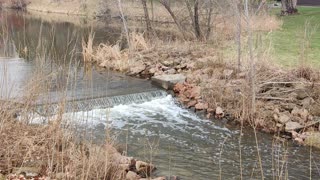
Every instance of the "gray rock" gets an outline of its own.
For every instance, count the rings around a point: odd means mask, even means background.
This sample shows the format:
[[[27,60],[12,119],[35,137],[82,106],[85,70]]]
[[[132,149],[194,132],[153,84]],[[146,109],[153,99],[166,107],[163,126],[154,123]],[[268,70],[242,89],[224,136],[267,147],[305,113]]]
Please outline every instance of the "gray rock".
[[[156,68],[152,68],[150,69],[149,70],[150,75],[151,74],[155,74],[157,70]]]
[[[285,125],[285,131],[288,132],[295,131],[303,128],[304,127],[300,124],[299,123],[290,121],[291,122],[287,122]]]
[[[313,103],[314,105],[314,101],[315,102],[313,98],[309,97],[306,98],[301,101],[301,105],[305,108],[309,108]]]
[[[308,97],[309,96],[307,92],[305,90],[301,89],[302,90],[299,90],[295,93],[297,93],[297,98],[298,100],[302,100]]]
[[[176,59],[174,59],[174,65],[176,66],[180,65],[182,60],[178,58]]]
[[[223,72],[223,78],[228,79],[230,79],[233,73],[233,70],[225,69]]]
[[[168,89],[173,89],[174,85],[178,83],[182,83],[185,82],[186,78],[184,75],[180,74],[169,74],[167,75],[161,75],[152,77],[152,83],[165,89],[170,90]]]
[[[165,60],[167,61],[163,61],[162,64],[165,66],[173,66],[174,62],[175,61],[169,60]]]
[[[129,71],[129,75],[136,75],[140,73],[146,69],[146,67],[142,62],[138,62],[135,66],[131,67]]]
[[[170,69],[166,71],[168,74],[175,74],[176,72],[176,70],[174,69]]]
[[[217,107],[215,111],[216,114],[219,115],[223,115],[224,113],[223,109],[221,107]]]
[[[39,168],[31,167],[19,167],[21,168],[16,168],[12,171],[16,174],[23,174],[28,177],[34,177],[38,175],[40,171],[40,169]]]
[[[138,174],[132,171],[129,171],[126,175],[126,180],[134,180],[139,179],[139,176],[137,175]]]
[[[290,121],[290,117],[288,115],[284,114],[280,114],[279,119],[278,117],[278,122],[282,124],[285,124]]]
[[[153,179],[151,180],[166,180],[166,177],[158,177]]]

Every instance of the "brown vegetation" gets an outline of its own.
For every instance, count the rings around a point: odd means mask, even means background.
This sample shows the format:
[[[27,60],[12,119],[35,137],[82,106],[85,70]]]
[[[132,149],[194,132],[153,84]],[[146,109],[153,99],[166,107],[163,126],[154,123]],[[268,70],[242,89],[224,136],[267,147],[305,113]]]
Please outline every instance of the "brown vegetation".
[[[156,169],[153,165],[121,155],[114,147],[113,141],[107,136],[105,143],[100,144],[96,144],[90,140],[90,135],[80,137],[74,128],[72,124],[67,122],[68,120],[62,117],[63,110],[58,115],[50,118],[50,121],[46,124],[33,124],[32,119],[32,110],[27,105],[19,106],[2,100],[0,106],[0,179],[96,179],[124,179],[129,177],[129,179],[137,179],[150,177],[152,172]],[[83,132],[80,134],[91,134],[88,132]]]
[[[25,9],[26,7],[29,3],[29,1],[27,0],[0,0],[0,6],[5,7],[11,8],[14,9]]]
[[[1,129],[0,130],[1,137],[0,142],[1,149],[0,150],[0,174],[9,176],[18,175],[22,175],[27,178],[42,177],[47,177],[61,179],[75,179],[82,178],[87,179],[96,178],[119,179],[124,175],[119,161],[124,161],[125,157],[123,157],[108,143],[102,146],[97,146],[83,140],[79,144],[73,133],[61,128],[61,123],[62,119],[53,119],[48,125],[30,125],[25,121],[21,121],[15,118],[13,111],[8,110],[7,104],[2,104],[0,108]]]

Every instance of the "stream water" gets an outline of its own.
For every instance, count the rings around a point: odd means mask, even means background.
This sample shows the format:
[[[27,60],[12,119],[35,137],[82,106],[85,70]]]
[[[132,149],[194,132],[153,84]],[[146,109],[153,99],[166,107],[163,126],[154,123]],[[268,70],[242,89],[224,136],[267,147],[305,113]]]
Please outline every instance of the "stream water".
[[[219,120],[209,121],[181,107],[172,96],[165,93],[155,96],[150,93],[142,96],[131,94],[127,100],[122,98],[120,103],[111,108],[99,107],[83,111],[65,113],[63,117],[76,121],[79,126],[93,132],[94,137],[97,142],[102,141],[105,137],[105,129],[107,128],[111,131],[116,143],[124,145],[128,155],[146,161],[154,163],[158,167],[157,175],[176,175],[184,179],[240,179],[241,171],[244,179],[261,179],[261,165],[266,179],[279,179],[280,176],[284,178],[301,180],[302,179],[320,179],[320,152],[306,147],[300,147],[290,142],[277,141],[270,134],[257,133],[257,142],[252,129],[245,129],[240,137],[239,128],[228,126]],[[11,12],[0,19],[6,19],[15,35],[9,49],[3,52],[1,56],[21,57],[21,47],[30,47],[31,54],[39,38],[39,29],[43,29],[41,35],[44,42],[50,42],[53,36],[56,40],[54,47],[55,54],[61,54],[68,45],[63,40],[68,39],[70,32],[74,32],[79,36],[86,32],[86,28],[75,26],[69,23],[44,22],[39,18],[33,18],[29,15]],[[115,39],[109,40],[107,35],[110,28],[106,27],[101,29],[95,27],[96,36],[114,43]],[[57,61],[51,59],[48,64],[65,64],[66,61]],[[135,103],[134,98],[140,98],[139,103]],[[81,63],[74,62],[75,65],[81,67]],[[241,146],[238,144],[241,136]],[[258,156],[258,149],[261,156]],[[51,31],[53,26],[55,30]],[[26,57],[34,57],[29,55]],[[240,163],[242,168],[240,171]]]

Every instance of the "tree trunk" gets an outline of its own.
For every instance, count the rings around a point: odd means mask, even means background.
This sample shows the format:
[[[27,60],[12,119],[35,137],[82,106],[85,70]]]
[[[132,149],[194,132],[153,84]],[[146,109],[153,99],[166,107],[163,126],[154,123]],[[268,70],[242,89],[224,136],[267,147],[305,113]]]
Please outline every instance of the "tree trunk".
[[[129,31],[127,25],[127,24],[122,8],[122,4],[121,0],[118,0],[118,8],[120,13],[124,28],[127,40],[127,41],[129,48],[130,52],[131,51],[131,47],[132,48],[129,36]]]
[[[297,7],[297,0],[281,0],[282,7],[281,11],[281,15],[287,15],[296,14],[298,12]]]
[[[238,61],[238,72],[242,71],[241,70],[241,64],[242,48],[241,36],[242,32],[242,0],[241,0],[235,5],[236,7],[237,25],[237,47],[238,45],[237,49],[238,53],[237,57]]]
[[[195,28],[195,23],[193,14],[192,7],[189,0],[185,0],[186,5],[188,10],[190,19],[191,19],[193,28]]]
[[[287,0],[281,0],[281,15],[287,15],[287,8],[288,10],[287,5]]]
[[[149,1],[151,2],[151,6],[152,14],[152,21],[154,21],[154,4],[153,0]]]
[[[147,0],[141,0],[141,2],[143,6],[145,18],[147,31],[148,35],[150,35],[152,31],[151,23],[150,20],[148,11],[147,6]]]
[[[292,0],[292,3],[293,7],[292,5],[293,9],[295,9],[297,13],[297,4],[298,0]]]
[[[202,38],[200,26],[199,21],[199,4],[198,0],[195,0],[194,9],[194,17],[195,33],[198,40]]]
[[[213,8],[213,4],[212,0],[210,0],[209,8],[208,13],[207,26],[206,39],[207,41],[210,37],[211,32],[212,18]]]

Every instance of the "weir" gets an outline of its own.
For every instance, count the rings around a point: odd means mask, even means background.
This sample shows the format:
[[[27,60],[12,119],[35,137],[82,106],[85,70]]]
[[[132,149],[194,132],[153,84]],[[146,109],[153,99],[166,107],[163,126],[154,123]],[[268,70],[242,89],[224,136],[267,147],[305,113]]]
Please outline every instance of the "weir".
[[[146,80],[129,77],[122,74],[110,71],[102,72],[97,71],[94,67],[87,68],[82,66],[63,69],[56,67],[52,68],[44,67],[39,68],[35,62],[29,62],[22,59],[16,59],[4,58],[0,60],[0,100],[4,100],[16,103],[22,105],[30,103],[36,112],[43,115],[51,115],[57,113],[62,106],[64,112],[87,111],[96,108],[109,108],[117,105],[124,104],[140,103],[166,96],[166,92],[156,87]],[[27,100],[31,96],[27,93],[30,89],[37,94],[32,94],[34,98],[31,102]]]

